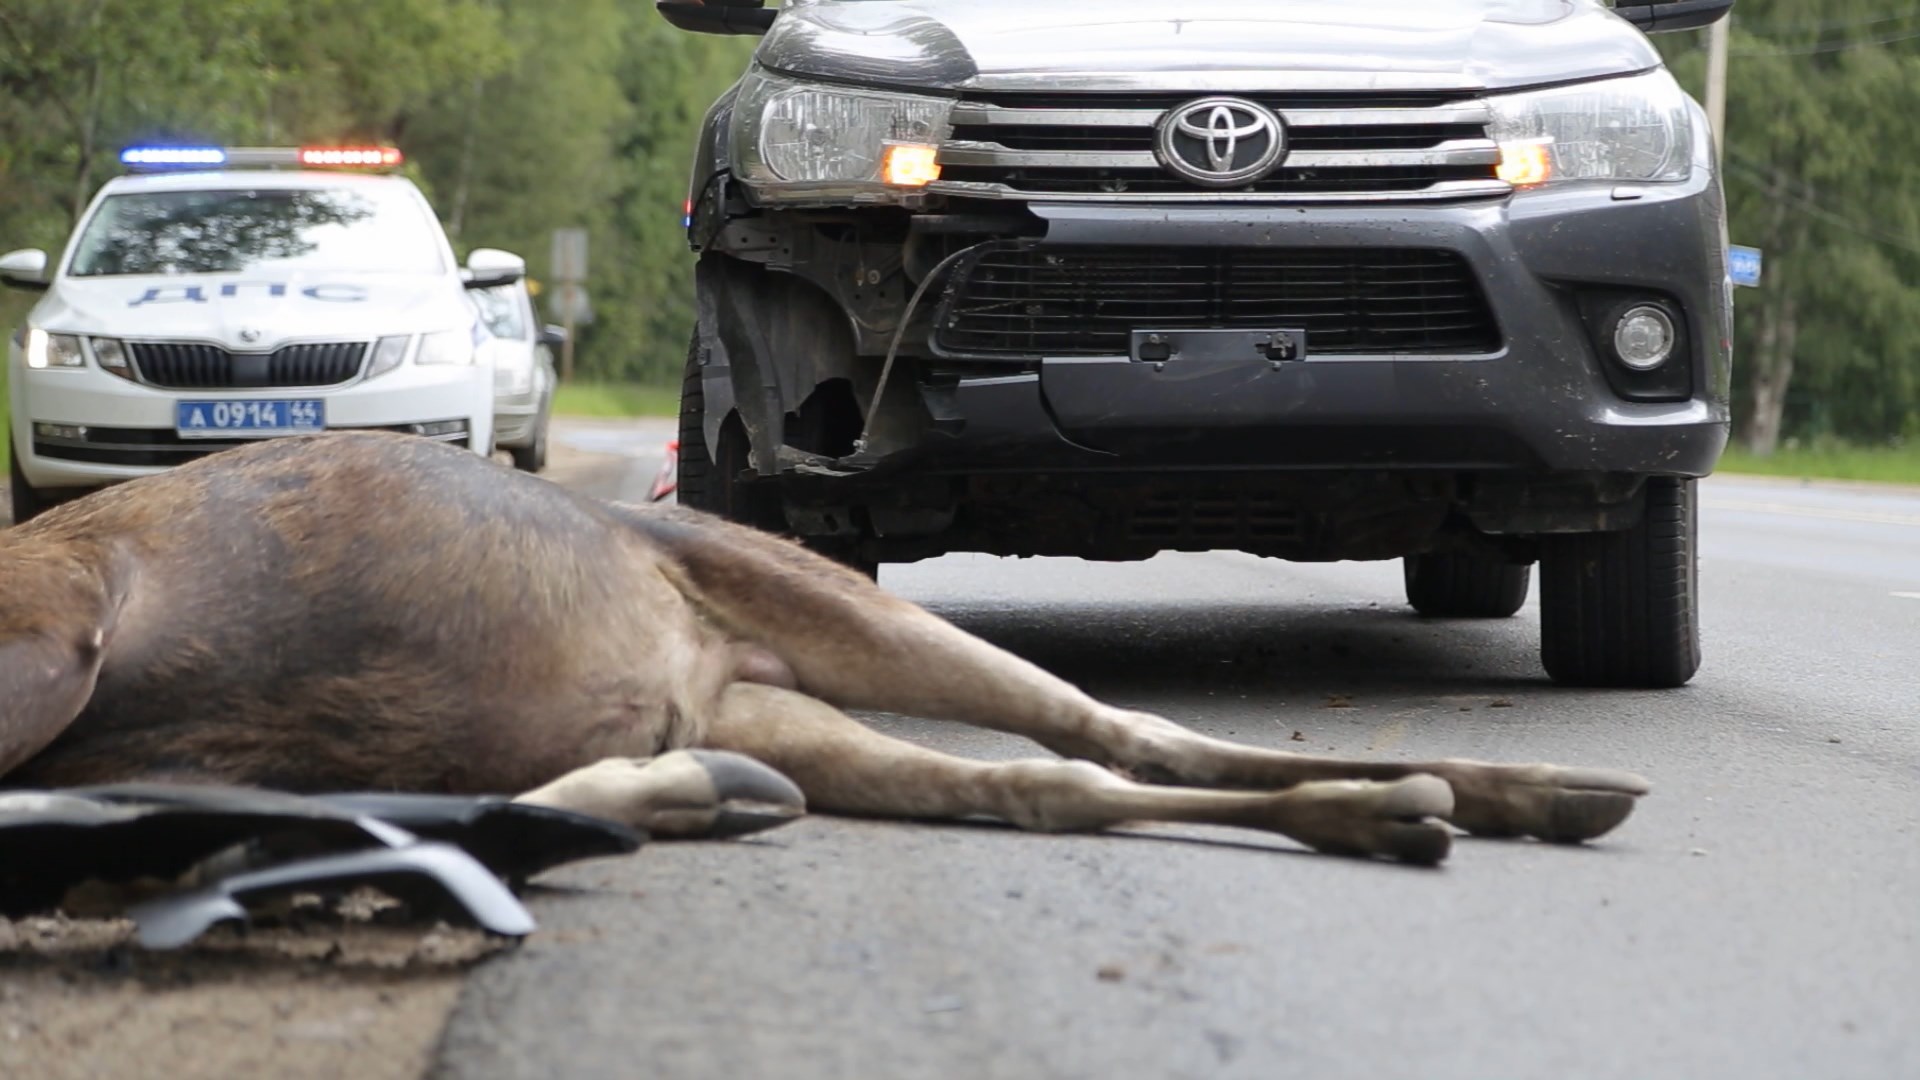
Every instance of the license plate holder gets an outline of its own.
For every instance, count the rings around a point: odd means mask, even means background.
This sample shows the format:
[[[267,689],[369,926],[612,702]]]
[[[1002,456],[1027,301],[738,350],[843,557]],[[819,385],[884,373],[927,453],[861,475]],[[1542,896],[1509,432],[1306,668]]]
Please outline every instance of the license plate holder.
[[[176,405],[176,433],[181,439],[266,438],[324,432],[326,425],[324,399],[230,399],[178,401]]]
[[[1210,362],[1289,362],[1307,358],[1307,333],[1305,329],[1271,328],[1255,330],[1235,329],[1135,329],[1130,334],[1130,358],[1137,362],[1163,363]]]

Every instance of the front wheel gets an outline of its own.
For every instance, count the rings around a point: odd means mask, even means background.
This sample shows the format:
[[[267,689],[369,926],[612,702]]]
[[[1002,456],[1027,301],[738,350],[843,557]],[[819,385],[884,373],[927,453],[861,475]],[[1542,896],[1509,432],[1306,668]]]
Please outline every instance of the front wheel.
[[[1564,684],[1611,687],[1670,688],[1688,683],[1699,667],[1697,536],[1698,530],[1696,480],[1653,476],[1645,482],[1643,519],[1634,527],[1619,531],[1542,537],[1541,544],[1541,654],[1545,668],[1554,680]]]
[[[21,524],[57,505],[61,500],[32,486],[23,473],[17,456],[10,456],[9,468],[11,509],[12,523]]]
[[[1403,577],[1408,601],[1422,616],[1462,618],[1507,618],[1516,613],[1525,601],[1531,579],[1531,567],[1473,551],[1441,551],[1408,556],[1403,561]]]
[[[539,420],[534,436],[526,447],[510,447],[509,453],[516,468],[524,472],[535,473],[541,472],[547,465],[550,420],[544,417]]]
[[[724,418],[713,453],[709,454],[705,433],[706,412],[701,365],[701,345],[696,330],[685,367],[679,418],[677,497],[681,504],[770,532],[782,532],[785,516],[776,498],[746,480],[750,467],[751,446],[746,428],[736,413]]]

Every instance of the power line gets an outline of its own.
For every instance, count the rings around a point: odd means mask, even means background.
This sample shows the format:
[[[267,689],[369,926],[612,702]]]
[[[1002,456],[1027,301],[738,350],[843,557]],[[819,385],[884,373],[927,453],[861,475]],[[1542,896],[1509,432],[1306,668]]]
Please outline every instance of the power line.
[[[1798,22],[1774,19],[1751,19],[1737,15],[1730,16],[1734,25],[1745,31],[1760,29],[1775,32],[1821,32],[1844,29],[1852,29],[1920,18],[1920,8],[1912,8],[1903,11],[1871,16],[1810,22]]]
[[[1920,239],[1893,235],[1855,221],[1814,201],[1804,186],[1775,170],[1730,155],[1728,163],[1735,178],[1775,198],[1784,198],[1801,210],[1827,223],[1911,254],[1920,255]]]
[[[1910,32],[1863,39],[1833,41],[1801,46],[1786,46],[1771,48],[1736,48],[1730,50],[1730,55],[1752,57],[1766,57],[1797,56],[1834,53],[1891,44],[1920,38],[1920,29]]]

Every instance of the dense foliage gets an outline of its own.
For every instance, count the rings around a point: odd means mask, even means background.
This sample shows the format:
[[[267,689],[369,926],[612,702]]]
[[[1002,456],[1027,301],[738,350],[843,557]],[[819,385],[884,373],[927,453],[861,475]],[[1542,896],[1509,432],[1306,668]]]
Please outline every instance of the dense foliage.
[[[689,268],[678,220],[694,130],[707,103],[738,74],[751,42],[680,34],[665,25],[643,0],[142,0],[0,0],[0,248],[58,245],[88,194],[114,170],[114,152],[127,141],[172,138],[258,143],[368,139],[397,141],[460,245],[520,250],[543,278],[552,228],[583,225],[592,231],[595,324],[581,335],[581,373],[595,378],[669,381],[677,372],[690,319]],[[1778,433],[1882,442],[1920,436],[1920,135],[1920,9],[1890,0],[1742,0],[1733,27],[1726,166],[1734,240],[1766,249],[1766,286],[1739,292],[1738,393],[1743,434],[1764,450]],[[1704,34],[1663,39],[1677,72],[1697,94],[1704,91]]]
[[[1814,440],[1834,436],[1871,444],[1920,439],[1920,125],[1920,6],[1888,0],[1739,0],[1731,31],[1724,161],[1733,241],[1762,248],[1766,258],[1764,287],[1737,291],[1736,414],[1742,438],[1754,450],[1770,452],[1780,434]],[[1704,99],[1705,34],[1662,39],[1670,60],[1683,81]]]

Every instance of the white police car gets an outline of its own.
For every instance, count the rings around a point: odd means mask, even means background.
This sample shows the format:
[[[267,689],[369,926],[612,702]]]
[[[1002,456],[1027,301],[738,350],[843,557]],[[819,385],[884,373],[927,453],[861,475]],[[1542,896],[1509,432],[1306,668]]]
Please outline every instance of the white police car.
[[[392,169],[401,159],[391,148],[174,148],[131,148],[121,158],[135,174],[110,180],[95,197],[56,264],[37,249],[0,255],[0,282],[46,293],[8,343],[13,508],[17,522],[83,491],[153,472],[248,440],[345,428],[397,430],[492,452],[495,378],[488,335],[465,291],[511,285],[524,275],[524,262],[505,251],[475,250],[463,271],[425,197],[404,177],[355,171]]]

